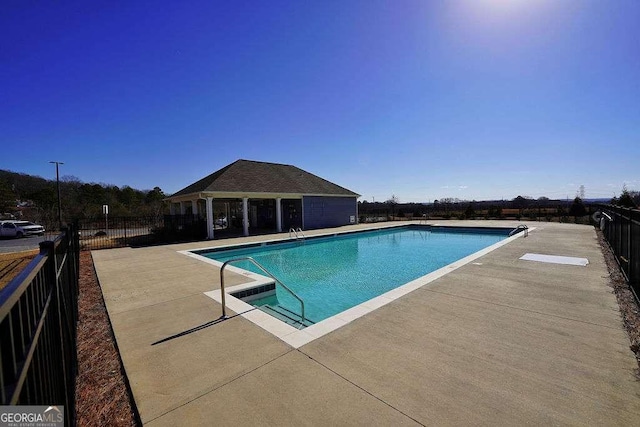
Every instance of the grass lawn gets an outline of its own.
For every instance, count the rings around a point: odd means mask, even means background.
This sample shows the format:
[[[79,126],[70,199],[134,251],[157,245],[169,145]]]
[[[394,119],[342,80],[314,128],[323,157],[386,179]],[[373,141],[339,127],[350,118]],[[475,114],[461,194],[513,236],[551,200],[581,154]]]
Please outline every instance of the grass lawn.
[[[19,274],[34,257],[38,254],[39,249],[34,250],[2,254],[0,254],[0,290],[4,288],[13,278]]]

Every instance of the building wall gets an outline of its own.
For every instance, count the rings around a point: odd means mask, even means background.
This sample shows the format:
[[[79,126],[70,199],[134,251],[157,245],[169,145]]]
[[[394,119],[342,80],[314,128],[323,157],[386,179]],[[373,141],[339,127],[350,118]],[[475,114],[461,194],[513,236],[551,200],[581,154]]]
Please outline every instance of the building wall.
[[[332,197],[304,196],[303,201],[304,229],[311,229],[332,227],[350,224],[351,216],[357,219],[357,205],[355,197]]]
[[[300,199],[282,199],[281,203],[282,209],[282,230],[287,231],[291,228],[297,228],[302,227],[302,204]]]

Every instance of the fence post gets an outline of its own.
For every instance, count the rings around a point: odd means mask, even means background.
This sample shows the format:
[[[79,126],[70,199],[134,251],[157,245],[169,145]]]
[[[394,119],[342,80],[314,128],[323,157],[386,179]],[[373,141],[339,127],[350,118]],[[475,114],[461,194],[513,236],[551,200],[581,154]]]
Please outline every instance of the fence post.
[[[619,212],[619,219],[620,219],[619,223],[618,244],[618,254],[620,255],[624,255],[622,254],[623,250],[623,230],[624,218],[623,213],[624,215],[624,210],[621,210],[621,212]]]
[[[55,242],[51,241],[45,241],[40,243],[41,253],[46,252],[48,257],[44,267],[47,280],[51,287],[50,291],[52,304],[49,312],[56,316],[53,320],[57,326],[53,329],[55,332],[55,338],[59,343],[59,348],[58,361],[62,364],[60,375],[62,381],[58,384],[60,388],[57,393],[63,398],[66,411],[70,411],[73,406],[68,399],[67,368],[65,353],[64,331],[65,327],[61,312],[63,304],[59,290],[57,259],[55,251]]]

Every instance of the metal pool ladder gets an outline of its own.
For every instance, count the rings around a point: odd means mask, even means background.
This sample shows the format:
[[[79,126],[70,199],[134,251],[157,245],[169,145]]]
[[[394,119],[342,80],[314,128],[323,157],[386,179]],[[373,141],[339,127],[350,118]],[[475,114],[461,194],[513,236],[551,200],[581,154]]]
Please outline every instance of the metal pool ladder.
[[[303,241],[306,237],[302,231],[303,230],[299,227],[296,229],[295,230],[292,226],[289,231],[289,236],[291,239],[291,234],[294,233],[296,239],[298,240],[302,239]]]
[[[244,261],[249,261],[251,262],[269,276],[277,283],[279,284],[295,298],[300,302],[301,308],[301,320],[299,329],[304,326],[305,318],[305,310],[304,301],[294,292],[259,263],[251,257],[238,257],[224,262],[220,270],[221,297],[222,307],[222,314],[221,318],[227,318],[226,312],[224,276],[224,270],[227,265],[235,262]]]
[[[524,230],[524,237],[528,237],[528,230],[529,230],[527,225],[522,224],[520,225],[519,225],[509,233],[509,237],[514,236],[512,235],[516,234],[522,230]]]

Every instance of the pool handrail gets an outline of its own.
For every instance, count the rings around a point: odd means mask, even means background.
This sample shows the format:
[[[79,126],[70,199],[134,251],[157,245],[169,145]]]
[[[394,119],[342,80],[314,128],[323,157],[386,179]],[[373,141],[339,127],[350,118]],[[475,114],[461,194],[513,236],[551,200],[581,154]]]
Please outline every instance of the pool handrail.
[[[241,261],[249,261],[251,262],[269,276],[277,283],[279,284],[301,303],[301,324],[300,328],[304,326],[305,316],[305,312],[304,301],[293,291],[253,258],[251,257],[240,257],[225,261],[220,269],[221,300],[222,306],[222,314],[221,318],[226,319],[226,307],[224,285],[224,269],[228,264]]]
[[[291,233],[294,233],[296,239],[298,240],[302,239],[303,241],[306,237],[302,231],[303,230],[299,227],[296,229],[295,230],[292,226],[289,230],[289,236],[291,239]],[[300,234],[300,235],[298,234],[299,232]],[[302,237],[299,236],[301,235]]]
[[[509,233],[509,237],[514,236],[512,235],[516,234],[522,230],[524,230],[524,237],[528,237],[528,226],[524,224],[521,224],[519,225]]]

